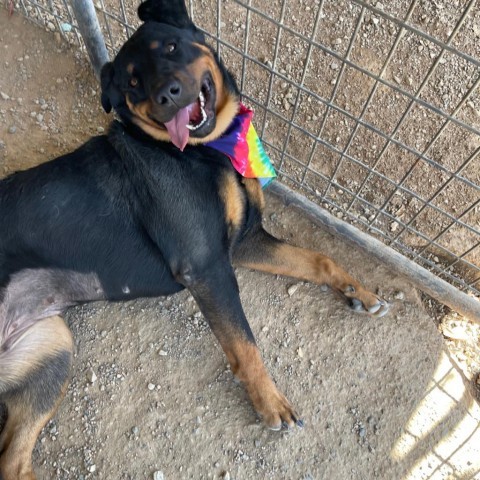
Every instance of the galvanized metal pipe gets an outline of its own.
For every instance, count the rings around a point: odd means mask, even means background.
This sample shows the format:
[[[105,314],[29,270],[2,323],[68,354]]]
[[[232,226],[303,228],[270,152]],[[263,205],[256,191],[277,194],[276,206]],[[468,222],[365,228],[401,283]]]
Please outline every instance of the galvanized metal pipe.
[[[71,0],[71,4],[82,36],[85,43],[90,60],[97,78],[100,78],[101,69],[105,63],[109,61],[109,57],[92,0]]]

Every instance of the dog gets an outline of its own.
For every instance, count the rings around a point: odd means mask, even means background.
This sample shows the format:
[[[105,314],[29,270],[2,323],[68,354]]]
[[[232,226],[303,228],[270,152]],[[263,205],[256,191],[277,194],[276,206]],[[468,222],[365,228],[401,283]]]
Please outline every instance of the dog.
[[[389,304],[368,290],[327,257],[319,253],[289,245],[266,232],[261,224],[265,199],[258,179],[239,175],[228,156],[209,144],[223,136],[241,110],[239,90],[233,77],[189,17],[183,0],[146,0],[137,9],[142,25],[101,72],[102,104],[107,113],[114,109],[120,120],[114,120],[107,135],[94,137],[75,151],[29,170],[18,172],[0,181],[0,403],[6,407],[7,417],[0,435],[0,476],[5,480],[34,480],[31,454],[40,431],[54,414],[66,390],[72,362],[73,338],[61,315],[68,307],[86,302],[102,300],[118,301],[174,294],[188,288],[224,350],[233,374],[243,383],[253,405],[267,427],[273,430],[304,425],[298,414],[271,379],[265,367],[241,305],[234,265],[327,285],[343,295],[355,309],[377,316],[385,315]]]

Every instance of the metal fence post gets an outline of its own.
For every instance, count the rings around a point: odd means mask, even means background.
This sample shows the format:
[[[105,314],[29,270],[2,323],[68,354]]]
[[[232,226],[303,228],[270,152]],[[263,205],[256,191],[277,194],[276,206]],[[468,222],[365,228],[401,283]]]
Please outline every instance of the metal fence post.
[[[109,57],[100,27],[98,21],[93,2],[92,0],[71,0],[71,4],[82,36],[84,41],[93,67],[97,78],[99,78],[102,66],[109,61]]]

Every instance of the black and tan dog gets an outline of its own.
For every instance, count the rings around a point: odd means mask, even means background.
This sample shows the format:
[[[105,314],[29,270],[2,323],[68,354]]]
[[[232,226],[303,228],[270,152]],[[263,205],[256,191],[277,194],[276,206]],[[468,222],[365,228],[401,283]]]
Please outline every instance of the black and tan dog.
[[[190,20],[183,1],[150,0],[139,6],[139,16],[144,23],[123,47],[113,62],[104,66],[102,73],[102,103],[107,112],[114,108],[122,120],[113,124],[108,135],[95,137],[74,152],[0,181],[0,402],[6,406],[8,416],[0,436],[0,476],[5,480],[34,479],[30,456],[40,430],[52,416],[65,391],[72,359],[72,337],[60,315],[69,305],[105,299],[115,301],[172,294],[186,288],[191,292],[224,350],[234,374],[242,381],[254,406],[267,426],[274,430],[303,424],[297,414],[269,377],[244,314],[232,264],[327,285],[342,293],[354,307],[381,316],[388,306],[324,255],[289,245],[271,236],[262,227],[263,194],[257,180],[241,178],[225,155],[203,144],[222,135],[239,109],[239,93],[234,80]]]

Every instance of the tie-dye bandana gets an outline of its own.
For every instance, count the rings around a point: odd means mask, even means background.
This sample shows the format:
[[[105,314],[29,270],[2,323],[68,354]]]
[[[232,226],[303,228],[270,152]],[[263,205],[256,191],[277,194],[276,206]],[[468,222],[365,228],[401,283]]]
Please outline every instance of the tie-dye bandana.
[[[264,189],[276,176],[274,168],[251,122],[253,115],[253,111],[241,104],[238,113],[225,133],[219,139],[206,143],[205,145],[220,151],[229,157],[235,169],[243,176],[247,178],[258,178]]]

